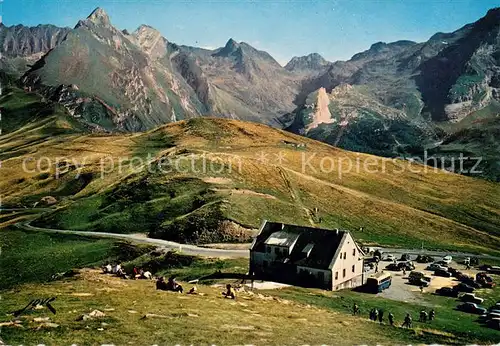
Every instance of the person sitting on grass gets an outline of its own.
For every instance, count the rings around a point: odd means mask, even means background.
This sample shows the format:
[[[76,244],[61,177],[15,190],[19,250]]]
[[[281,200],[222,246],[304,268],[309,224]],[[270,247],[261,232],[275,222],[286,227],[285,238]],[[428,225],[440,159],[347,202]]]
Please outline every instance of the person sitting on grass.
[[[172,277],[169,278],[167,285],[167,290],[177,292],[183,293],[183,287],[179,284],[176,282],[176,278],[172,276]]]
[[[164,277],[159,277],[156,282],[156,289],[159,290],[167,290],[167,285],[165,281],[164,282]]]
[[[104,266],[102,268],[104,274],[108,274],[112,272],[112,268],[111,264],[107,263],[109,264],[107,264]]]
[[[226,297],[224,298],[235,299],[236,295],[234,290],[231,285],[232,284],[227,284],[226,287],[226,292],[222,292],[222,295]]]

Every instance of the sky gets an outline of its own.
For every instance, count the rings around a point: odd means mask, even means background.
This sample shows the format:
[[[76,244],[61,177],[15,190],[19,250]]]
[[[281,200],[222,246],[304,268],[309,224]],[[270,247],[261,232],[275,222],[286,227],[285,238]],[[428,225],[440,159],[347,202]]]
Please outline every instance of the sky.
[[[422,42],[437,32],[451,32],[484,16],[489,9],[500,5],[500,1],[482,0],[333,0],[326,1],[268,0],[251,1],[247,0],[219,1],[197,0],[100,0],[4,0],[0,10],[5,25],[25,24],[30,26],[45,24],[74,27],[78,20],[86,17],[97,7],[102,7],[109,15],[114,26],[133,32],[140,24],[147,24],[159,30],[167,40],[179,44],[211,48],[223,47],[229,38],[246,42],[258,49],[267,51],[282,65],[294,57],[316,52],[331,61],[348,59],[354,54],[367,49],[375,42],[391,42],[404,39]]]

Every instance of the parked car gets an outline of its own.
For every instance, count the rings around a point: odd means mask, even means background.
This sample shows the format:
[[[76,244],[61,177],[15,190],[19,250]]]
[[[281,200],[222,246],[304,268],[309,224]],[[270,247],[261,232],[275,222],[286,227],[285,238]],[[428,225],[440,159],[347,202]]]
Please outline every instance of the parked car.
[[[500,319],[500,312],[489,312],[485,315],[482,316],[485,316],[485,319],[492,319],[496,318]]]
[[[449,263],[445,261],[441,260],[440,261],[436,261],[435,263],[442,266],[443,267],[447,268],[449,265]]]
[[[453,275],[451,276],[455,276],[458,272],[458,269],[452,267],[448,267],[447,271]]]
[[[481,272],[476,274],[476,281],[484,288],[493,288],[495,285],[491,276],[488,276],[486,273],[482,272]]]
[[[401,271],[402,269],[403,271],[403,267],[406,271],[410,271],[415,269],[415,267],[412,261],[409,261],[405,262],[400,262],[397,264]]]
[[[456,278],[461,282],[466,284],[474,288],[481,288],[482,286],[480,283],[476,282],[474,278],[468,275],[464,274],[461,275]]]
[[[436,290],[435,293],[442,296],[452,297],[457,298],[459,294],[459,291],[449,287],[443,287]]]
[[[490,266],[487,270],[488,273],[500,275],[500,267],[498,266]]]
[[[464,283],[460,283],[453,288],[459,292],[463,292],[470,293],[474,292],[475,288]]]
[[[434,262],[434,258],[430,256],[424,255],[418,255],[416,259],[417,262],[420,263],[429,263]]]
[[[384,257],[382,260],[383,261],[388,261],[393,262],[397,259],[396,258],[394,255],[390,254],[389,254],[385,256]]]
[[[465,302],[470,302],[478,304],[482,304],[484,301],[484,299],[482,298],[476,297],[475,294],[471,293],[464,293],[459,299]]]
[[[497,303],[489,308],[490,311],[495,310],[499,310],[500,312],[500,302],[497,302]]]
[[[402,254],[400,258],[400,261],[411,261],[411,255],[407,254]]]
[[[438,269],[445,270],[447,270],[447,268],[436,263],[432,263],[426,267],[426,270],[434,271]]]
[[[467,277],[469,278],[465,278],[459,281],[470,286],[476,289],[481,288],[482,288],[482,285],[478,282],[476,282],[473,278]]]
[[[441,269],[437,269],[434,271],[434,275],[438,276],[447,277],[452,277],[452,274],[446,270]]]
[[[485,308],[481,307],[474,303],[468,302],[467,302],[457,306],[457,309],[464,312],[481,315],[486,314],[487,310]]]
[[[500,330],[500,318],[492,318],[487,322],[487,326],[494,329],[499,330]]]
[[[451,256],[447,255],[449,256],[444,256],[442,260],[442,261],[448,263],[446,264],[450,264],[452,260],[452,256]]]
[[[409,275],[409,279],[415,278],[418,279],[422,279],[429,282],[432,280],[432,277],[426,275],[422,272],[416,271],[412,271]]]
[[[397,265],[399,264],[393,263],[388,264],[385,268],[386,270],[393,271],[401,271],[401,268]]]
[[[430,282],[425,280],[421,278],[410,278],[409,280],[409,284],[415,285],[421,287],[428,287],[430,284]]]

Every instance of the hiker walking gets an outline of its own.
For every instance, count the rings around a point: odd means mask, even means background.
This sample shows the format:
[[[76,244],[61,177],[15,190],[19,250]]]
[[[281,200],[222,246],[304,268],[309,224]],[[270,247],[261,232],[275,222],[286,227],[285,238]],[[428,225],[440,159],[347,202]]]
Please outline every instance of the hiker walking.
[[[375,308],[373,314],[373,320],[376,321],[377,321],[379,315],[379,311]]]
[[[423,323],[427,322],[427,319],[428,315],[426,311],[422,310],[420,313],[419,323],[420,322],[425,322]]]
[[[407,313],[405,317],[404,321],[402,325],[402,327],[411,328],[412,328],[412,319],[409,313]]]
[[[394,316],[391,312],[390,314],[389,312],[388,319],[391,326],[394,326]]]
[[[359,306],[355,303],[354,302],[353,309],[353,315],[355,315],[359,314]]]
[[[384,323],[383,322],[383,319],[384,311],[381,309],[378,314],[378,319],[380,324]]]
[[[429,314],[429,321],[431,321],[435,319],[435,311],[436,310],[432,309]]]
[[[407,268],[403,267],[403,276],[406,276],[406,269]]]

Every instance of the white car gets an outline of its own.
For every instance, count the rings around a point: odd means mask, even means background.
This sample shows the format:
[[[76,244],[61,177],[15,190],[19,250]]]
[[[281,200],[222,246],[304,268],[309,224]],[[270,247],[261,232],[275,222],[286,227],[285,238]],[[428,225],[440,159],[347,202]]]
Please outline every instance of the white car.
[[[443,257],[442,261],[448,264],[450,264],[452,260],[452,257],[448,255],[448,256]]]

